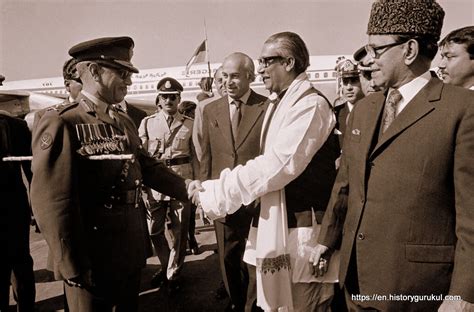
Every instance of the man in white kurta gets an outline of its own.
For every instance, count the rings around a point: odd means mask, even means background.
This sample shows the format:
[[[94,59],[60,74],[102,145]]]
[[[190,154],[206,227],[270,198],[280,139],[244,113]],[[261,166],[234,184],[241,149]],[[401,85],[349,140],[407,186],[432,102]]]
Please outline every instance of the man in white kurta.
[[[222,171],[219,179],[202,182],[203,191],[199,193],[200,202],[207,215],[212,218],[218,218],[235,212],[242,204],[247,205],[257,199],[260,200],[261,209],[258,227],[251,228],[243,261],[257,266],[257,305],[266,310],[274,310],[285,308],[303,311],[312,311],[319,305],[301,301],[312,301],[318,298],[303,298],[300,291],[307,291],[299,287],[301,283],[312,284],[323,281],[313,276],[309,260],[311,249],[316,243],[318,227],[316,222],[306,227],[298,227],[288,230],[285,194],[285,187],[303,172],[316,153],[326,141],[335,124],[335,118],[328,102],[313,89],[304,71],[310,63],[306,47],[299,36],[293,33],[286,32],[273,35],[265,43],[259,61],[258,73],[262,76],[266,87],[276,99],[270,104],[265,117],[261,139],[262,155],[230,170],[226,169]],[[330,273],[325,275],[325,280],[333,283],[337,281],[336,270],[330,268]],[[285,42],[293,42],[293,50],[289,49]],[[325,178],[314,176],[314,180]]]

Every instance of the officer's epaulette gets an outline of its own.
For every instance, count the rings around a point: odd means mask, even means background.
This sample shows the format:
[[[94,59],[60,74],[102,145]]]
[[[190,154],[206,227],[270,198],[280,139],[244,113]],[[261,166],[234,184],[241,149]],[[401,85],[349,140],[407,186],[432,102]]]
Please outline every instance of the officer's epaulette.
[[[145,119],[149,119],[154,117],[159,113],[157,112],[154,113],[143,118]]]
[[[185,115],[181,115],[183,116],[183,120],[186,119],[193,121],[195,120],[191,117]]]
[[[71,103],[65,104],[65,105],[61,107],[58,111],[58,115],[59,113],[60,115],[69,110],[73,108],[78,106],[80,104],[77,102],[73,102]]]

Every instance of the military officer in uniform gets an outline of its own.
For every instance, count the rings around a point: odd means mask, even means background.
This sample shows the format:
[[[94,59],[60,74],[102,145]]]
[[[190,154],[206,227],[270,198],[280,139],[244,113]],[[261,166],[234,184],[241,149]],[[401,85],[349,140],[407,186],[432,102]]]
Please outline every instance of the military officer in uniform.
[[[158,92],[158,102],[162,109],[158,112],[144,119],[139,128],[139,134],[144,148],[148,155],[158,160],[184,178],[193,180],[194,176],[192,135],[193,119],[178,112],[178,105],[181,99],[180,95],[183,90],[182,85],[176,80],[168,76],[159,81],[157,86]],[[163,268],[155,274],[152,280],[152,286],[157,287],[163,283],[169,281],[168,285],[170,290],[178,289],[178,278],[183,266],[185,256],[190,214],[190,208],[174,198],[155,191],[147,191],[148,206],[152,217],[151,228],[151,236],[155,251]],[[171,241],[171,250],[165,235],[166,228],[169,232]],[[197,247],[197,242],[195,246],[189,246],[192,248]]]
[[[72,103],[77,98],[80,93],[82,89],[82,82],[79,77],[76,68],[77,60],[72,58],[65,62],[63,69],[63,74],[64,84],[69,96],[66,101],[68,103]]]
[[[83,89],[75,102],[61,109],[46,111],[33,132],[33,149],[31,197],[32,207],[41,230],[53,254],[55,278],[65,281],[65,291],[70,311],[137,311],[141,269],[145,266],[150,246],[146,224],[145,208],[140,199],[142,183],[179,200],[187,201],[185,180],[144,151],[132,120],[122,112],[116,110],[112,104],[121,102],[127,93],[132,73],[138,71],[130,61],[133,51],[134,41],[128,37],[111,37],[91,40],[75,45],[68,53],[78,61],[77,70],[83,84]]]
[[[360,79],[360,72],[357,64],[353,63],[351,60],[342,58],[336,66],[337,72],[342,81],[342,95],[346,101],[342,104],[335,107],[335,112],[337,121],[336,124],[336,130],[335,132],[338,136],[341,149],[342,146],[345,130],[349,115],[357,101],[364,97],[362,90]]]

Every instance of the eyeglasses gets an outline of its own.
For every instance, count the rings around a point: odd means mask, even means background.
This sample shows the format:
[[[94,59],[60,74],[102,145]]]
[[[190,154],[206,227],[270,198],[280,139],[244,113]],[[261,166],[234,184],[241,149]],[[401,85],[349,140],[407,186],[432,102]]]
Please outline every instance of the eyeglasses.
[[[107,68],[112,71],[116,73],[122,80],[126,80],[130,78],[133,74],[132,72],[125,69],[120,69],[102,64],[98,64],[101,66]]]
[[[384,45],[379,46],[365,45],[365,49],[368,55],[373,58],[375,59],[380,57],[380,56],[391,48],[405,43],[408,41],[402,41],[400,42],[396,42]],[[386,49],[386,50],[380,53],[376,52],[382,49]]]
[[[178,95],[176,94],[159,94],[159,97],[164,100],[169,99],[172,101],[175,101],[178,97]]]
[[[274,63],[274,61],[283,59],[286,57],[280,56],[271,56],[267,57],[264,57],[260,58],[257,60],[260,67],[261,65],[263,68],[267,68],[268,67]]]

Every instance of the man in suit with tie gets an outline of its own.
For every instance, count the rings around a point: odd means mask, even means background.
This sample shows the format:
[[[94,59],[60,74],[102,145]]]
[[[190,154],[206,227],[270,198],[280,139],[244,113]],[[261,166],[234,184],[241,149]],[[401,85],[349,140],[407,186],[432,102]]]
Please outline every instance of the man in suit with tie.
[[[340,249],[340,283],[345,285],[348,307],[354,311],[363,309],[389,311],[468,311],[474,301],[474,276],[472,270],[472,260],[474,256],[474,236],[472,232],[474,198],[471,193],[474,182],[474,165],[472,161],[474,150],[474,96],[471,91],[443,83],[430,73],[431,62],[436,54],[444,16],[442,7],[435,0],[379,0],[373,4],[368,26],[369,43],[366,47],[374,83],[387,91],[374,93],[360,101],[351,113],[344,143],[342,161],[323,222],[318,246],[314,249],[314,263],[318,263],[319,255],[329,249]],[[460,296],[452,301],[443,295]],[[410,301],[409,296],[419,296]]]
[[[197,142],[202,153],[200,165],[200,175],[203,180],[218,178],[221,171],[226,168],[232,168],[243,164],[259,155],[261,149],[259,144],[261,128],[266,107],[266,98],[250,89],[250,84],[255,78],[255,69],[252,59],[243,53],[237,52],[231,54],[225,58],[222,68],[222,73],[227,95],[205,106],[202,118],[202,130],[201,139]],[[239,212],[216,221],[215,224],[221,270],[225,286],[230,297],[231,303],[228,310],[243,311],[245,303],[248,280],[248,273],[245,265],[242,260],[246,240],[252,216],[251,210],[242,209]]]

